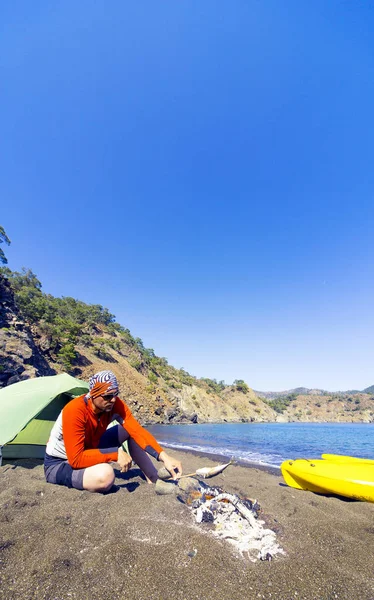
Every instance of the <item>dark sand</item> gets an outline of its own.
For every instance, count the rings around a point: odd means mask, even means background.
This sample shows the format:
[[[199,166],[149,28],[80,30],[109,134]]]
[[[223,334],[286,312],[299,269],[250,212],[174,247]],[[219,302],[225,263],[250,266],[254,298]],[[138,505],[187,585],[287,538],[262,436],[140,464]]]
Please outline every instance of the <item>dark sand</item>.
[[[0,466],[0,600],[99,600],[133,599],[138,600],[198,599],[202,600],[287,599],[308,600],[374,600],[374,505],[318,495],[285,487],[281,476],[253,468],[232,466],[208,483],[224,487],[226,491],[257,498],[262,508],[261,518],[277,533],[279,542],[288,555],[275,557],[271,562],[251,562],[237,555],[228,543],[213,538],[204,525],[196,525],[189,509],[173,496],[157,496],[153,487],[140,478],[138,469],[117,479],[117,490],[107,495],[92,494],[46,484],[40,462],[31,460]],[[182,458],[185,473],[214,464],[211,459],[191,454],[173,453]],[[194,549],[198,552],[192,558],[187,555]]]

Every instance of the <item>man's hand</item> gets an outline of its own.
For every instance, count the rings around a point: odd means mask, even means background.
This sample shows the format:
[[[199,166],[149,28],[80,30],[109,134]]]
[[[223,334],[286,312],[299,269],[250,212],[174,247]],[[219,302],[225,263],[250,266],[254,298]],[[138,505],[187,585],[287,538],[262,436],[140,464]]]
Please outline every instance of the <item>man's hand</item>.
[[[182,474],[182,465],[180,461],[170,456],[163,450],[159,455],[159,460],[162,461],[174,480],[178,479]]]
[[[130,456],[120,447],[118,450],[118,457],[117,461],[121,468],[121,472],[126,472],[130,469],[132,462],[132,460]]]

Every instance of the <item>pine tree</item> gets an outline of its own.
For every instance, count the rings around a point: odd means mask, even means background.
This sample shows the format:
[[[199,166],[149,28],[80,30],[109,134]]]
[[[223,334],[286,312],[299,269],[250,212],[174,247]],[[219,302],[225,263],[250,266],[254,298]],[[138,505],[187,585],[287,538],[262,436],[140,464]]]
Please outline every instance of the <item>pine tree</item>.
[[[6,233],[3,227],[0,224],[0,244],[5,243],[9,246],[11,242]],[[0,247],[0,264],[6,264],[9,262],[8,261],[2,249]]]

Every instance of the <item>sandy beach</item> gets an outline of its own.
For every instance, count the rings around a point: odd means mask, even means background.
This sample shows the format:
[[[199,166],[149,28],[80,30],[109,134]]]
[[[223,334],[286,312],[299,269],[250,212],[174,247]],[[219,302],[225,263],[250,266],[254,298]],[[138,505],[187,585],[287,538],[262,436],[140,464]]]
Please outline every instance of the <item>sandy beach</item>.
[[[109,600],[122,599],[145,600],[192,599],[237,600],[245,598],[316,600],[374,600],[374,505],[298,491],[285,486],[281,475],[254,468],[233,465],[209,482],[233,493],[257,499],[261,506],[260,518],[277,533],[277,541],[287,554],[275,556],[273,560],[253,562],[237,554],[230,544],[212,536],[208,525],[196,523],[189,508],[178,501],[176,495],[156,495],[154,486],[146,483],[137,469],[117,478],[115,491],[106,495],[93,494],[46,484],[40,461],[28,460],[0,466],[0,597],[6,600]],[[202,466],[218,464],[209,458],[192,454],[173,452],[182,459],[185,473]]]

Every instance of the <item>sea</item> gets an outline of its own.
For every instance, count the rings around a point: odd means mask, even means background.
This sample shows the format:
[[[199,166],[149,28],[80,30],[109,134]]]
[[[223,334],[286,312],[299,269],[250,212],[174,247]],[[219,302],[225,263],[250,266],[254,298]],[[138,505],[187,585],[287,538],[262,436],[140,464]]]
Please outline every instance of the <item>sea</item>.
[[[220,424],[152,425],[146,427],[164,448],[172,448],[176,450],[196,452],[207,455],[222,456],[222,458],[232,458],[243,464],[279,468],[283,460],[301,458],[320,459],[322,453],[342,454],[364,458],[374,459],[374,424],[340,423],[247,423],[233,424],[226,423]]]

